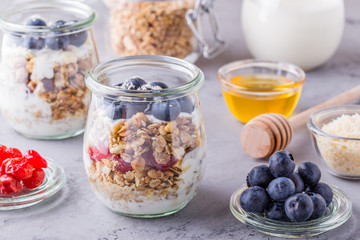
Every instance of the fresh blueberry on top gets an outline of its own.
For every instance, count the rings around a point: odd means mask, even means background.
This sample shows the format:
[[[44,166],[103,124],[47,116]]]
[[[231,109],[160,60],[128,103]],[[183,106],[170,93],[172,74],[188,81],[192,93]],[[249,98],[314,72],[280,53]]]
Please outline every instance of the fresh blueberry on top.
[[[27,19],[25,23],[25,25],[30,26],[47,26],[46,22],[43,20],[39,18],[31,17],[32,18]]]
[[[122,84],[123,87],[128,90],[137,90],[141,88],[141,86],[145,85],[146,83],[146,81],[139,77],[133,77],[129,79]]]
[[[276,152],[270,156],[269,161],[269,165],[270,171],[274,177],[290,177],[292,174],[295,168],[294,158],[293,158],[292,154],[284,150],[282,150]]]
[[[287,198],[295,193],[295,184],[288,178],[284,177],[280,177],[275,179],[270,182],[267,188],[267,191],[269,195],[273,200],[278,201],[285,201]]]
[[[316,184],[307,188],[306,191],[307,192],[311,192],[320,194],[324,199],[326,203],[326,206],[329,206],[332,201],[333,197],[333,192],[331,188],[326,183],[320,182]]]
[[[153,88],[153,89],[158,87],[162,89],[167,89],[168,87],[165,83],[159,82],[152,82],[148,84]]]
[[[78,47],[82,46],[86,41],[88,37],[87,31],[85,30],[86,31],[82,31],[74,33],[69,35],[70,40],[70,44],[75,46]]]
[[[321,172],[319,168],[315,163],[311,162],[302,162],[298,167],[298,172],[305,184],[305,185],[310,186],[314,185],[314,184],[318,183],[321,177]]]
[[[113,102],[113,103],[108,105],[106,108],[106,112],[107,116],[113,120],[122,119],[126,118],[125,114],[123,113],[125,112],[123,106],[124,105],[120,103],[122,102]]]
[[[265,188],[267,187],[269,183],[273,180],[273,177],[271,173],[270,172],[269,167],[265,165],[261,165],[261,166],[254,167],[249,173],[247,177],[247,181],[249,182],[250,186],[259,186]]]
[[[56,31],[52,34],[54,34],[54,36],[50,36],[45,39],[45,42],[48,47],[54,50],[57,50],[64,49],[69,45],[70,41],[69,35],[64,34],[64,32],[60,31]],[[55,22],[53,29],[64,27],[65,24],[66,26],[66,22],[62,20],[57,20],[59,21]]]
[[[86,41],[88,37],[87,31],[85,30],[81,30],[83,31],[80,31],[73,33],[69,35],[70,40],[70,44],[75,46],[78,47],[82,46]],[[67,23],[69,24],[73,24],[77,22],[77,20],[72,20]]]
[[[268,204],[269,200],[265,190],[258,186],[254,186],[256,187],[251,187],[247,189],[241,194],[240,199],[240,204],[242,208],[246,211],[256,213],[262,213]]]
[[[23,39],[23,43],[22,44],[24,48],[31,49],[41,50],[45,45],[45,40],[43,38],[39,37],[32,37],[28,36]]]
[[[277,220],[286,220],[287,218],[285,211],[284,204],[284,202],[272,202],[266,207],[265,212],[265,216],[270,219]]]
[[[288,198],[285,202],[285,210],[287,217],[291,220],[295,222],[301,222],[305,221],[309,219],[313,212],[314,208],[313,202],[309,196],[303,193],[298,193]]]
[[[167,100],[169,101],[156,102],[152,104],[151,113],[154,117],[160,120],[165,121],[171,121],[176,119],[180,113],[181,109],[181,108],[178,102],[174,100]]]
[[[69,41],[69,36],[65,35],[63,36],[61,36],[47,37],[45,41],[46,45],[50,48],[54,50],[66,49],[65,48],[69,45],[70,39]]]
[[[130,118],[134,115],[140,112],[143,112],[148,108],[149,104],[148,102],[122,102],[123,106],[123,113],[125,117],[126,118]]]
[[[294,172],[291,176],[290,179],[294,182],[295,186],[295,191],[296,193],[300,193],[304,191],[305,189],[304,181],[302,179],[298,172]]]
[[[189,96],[184,96],[186,97],[182,97],[175,100],[177,100],[181,107],[181,112],[190,113],[192,113],[194,109],[194,104],[192,100]]]
[[[56,21],[54,25],[55,25],[55,28],[60,28],[65,26],[66,24],[67,26],[67,22],[63,20],[59,20],[57,21]]]
[[[311,219],[315,219],[319,218],[325,214],[326,210],[326,203],[324,199],[320,194],[308,192],[309,193],[306,193],[311,199],[313,201],[314,209],[312,214],[310,218]]]

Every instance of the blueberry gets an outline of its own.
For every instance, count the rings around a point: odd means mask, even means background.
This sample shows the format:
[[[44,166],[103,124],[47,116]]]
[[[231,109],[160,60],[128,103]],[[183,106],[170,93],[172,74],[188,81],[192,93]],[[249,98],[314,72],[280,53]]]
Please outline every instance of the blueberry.
[[[287,218],[285,211],[284,204],[283,202],[272,202],[266,207],[265,212],[265,216],[268,218],[275,220],[286,220]]]
[[[141,86],[145,85],[146,83],[147,82],[142,79],[143,78],[137,77],[133,77],[123,83],[123,87],[128,90],[137,90],[141,88]]]
[[[307,188],[306,191],[307,192],[311,192],[320,194],[324,199],[326,203],[326,206],[330,206],[328,205],[332,202],[333,196],[333,192],[331,188],[325,183],[321,182],[320,182],[316,184]]]
[[[25,25],[30,26],[47,26],[46,22],[44,20],[37,18],[29,18],[28,20],[27,18]]]
[[[285,201],[287,198],[295,193],[295,184],[288,178],[284,177],[280,177],[275,179],[270,182],[267,188],[267,191],[269,195],[273,200],[278,201]]]
[[[123,105],[122,106],[121,102],[113,102],[113,103],[107,106],[106,111],[107,116],[113,120],[121,119],[125,118],[124,114]]]
[[[302,179],[298,172],[294,172],[290,177],[290,179],[294,182],[295,186],[295,191],[296,193],[300,193],[304,191],[305,189],[304,181]]]
[[[65,49],[69,44],[69,36],[65,35],[61,36],[47,37],[45,41],[46,45],[50,48],[54,50]]]
[[[139,112],[144,112],[147,107],[148,107],[148,103],[144,102],[112,102],[114,103],[108,105],[106,109],[107,116],[113,120],[130,118]]]
[[[78,47],[82,46],[86,41],[88,37],[87,31],[82,31],[80,32],[74,33],[69,35],[70,40],[70,44],[75,46]]]
[[[278,151],[271,155],[269,161],[269,167],[271,172],[274,177],[290,177],[295,169],[295,165],[293,156],[288,152],[284,150],[280,151]]]
[[[184,97],[176,99],[179,103],[181,107],[181,112],[192,113],[194,109],[194,104],[191,98],[187,96],[185,97]]]
[[[313,203],[314,207],[313,213],[312,214],[310,218],[311,219],[315,219],[319,218],[325,214],[326,210],[326,203],[324,199],[320,194],[308,192],[307,194],[311,199]]]
[[[45,42],[48,47],[54,50],[64,49],[69,45],[70,41],[69,35],[62,35],[65,33],[61,31],[55,31],[53,34],[56,36],[50,36],[45,39]],[[55,29],[60,28],[65,26],[66,24],[66,22],[62,20],[60,20],[56,22],[54,27],[52,28]]]
[[[295,222],[301,222],[305,221],[309,219],[313,212],[314,208],[313,202],[309,196],[303,193],[298,193],[288,198],[285,202],[285,210],[287,217],[291,220]]]
[[[70,44],[75,46],[79,47],[85,43],[88,37],[88,34],[86,30],[85,31],[81,31],[74,33],[70,34],[69,36],[70,40]],[[69,21],[69,24],[73,24],[77,22],[77,20],[73,20]]]
[[[23,39],[23,44],[22,44],[24,48],[31,49],[41,50],[45,45],[45,40],[43,38],[37,37],[32,37],[28,36]]]
[[[145,102],[123,102],[124,107],[124,113],[126,118],[130,118],[134,115],[140,112],[144,112],[148,107],[149,103]]]
[[[56,21],[54,25],[55,25],[55,28],[60,28],[65,26],[66,24],[67,26],[67,22],[63,20],[59,20],[57,21]]]
[[[240,204],[242,208],[246,211],[256,213],[262,213],[268,204],[269,200],[265,190],[261,187],[255,186],[256,187],[251,187],[247,189],[241,194],[240,199]]]
[[[43,85],[45,92],[55,92],[56,88],[54,83],[54,79],[45,78],[40,81],[44,84]]]
[[[298,172],[305,184],[305,185],[310,186],[315,184],[318,183],[321,177],[321,172],[317,165],[312,162],[302,162],[298,167]]]
[[[247,180],[249,182],[250,186],[259,186],[265,188],[267,187],[269,183],[273,180],[273,177],[268,167],[269,166],[263,165],[255,167],[248,173]]]
[[[159,82],[153,82],[148,84],[153,88],[159,87],[159,88],[163,89],[167,89],[168,87],[165,83]]]
[[[152,104],[151,113],[154,117],[160,120],[165,121],[171,121],[176,119],[180,113],[181,109],[180,105],[177,101],[173,100],[167,100],[169,101],[156,102]]]

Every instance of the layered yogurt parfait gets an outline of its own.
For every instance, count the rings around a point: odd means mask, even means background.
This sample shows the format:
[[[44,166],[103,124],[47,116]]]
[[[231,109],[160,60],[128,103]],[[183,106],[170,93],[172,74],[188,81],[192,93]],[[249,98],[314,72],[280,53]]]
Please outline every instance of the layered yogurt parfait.
[[[105,89],[110,87],[113,92],[112,95],[100,95],[94,92],[85,134],[84,149],[84,160],[87,173],[92,186],[99,198],[112,210],[118,213],[138,217],[152,217],[168,215],[181,209],[189,202],[196,193],[204,173],[205,138],[195,85],[189,95],[171,96],[171,100],[163,96],[175,91],[176,86],[171,87],[162,81],[154,81],[154,77],[149,76],[149,81],[146,77],[138,76],[133,76],[122,82],[107,82],[107,76],[103,77],[105,82],[93,81],[91,72],[86,81],[89,88],[96,91],[95,84],[101,84]],[[132,94],[132,97],[122,98],[128,94]],[[158,56],[148,58],[156,60]],[[171,79],[167,81],[172,85]]]
[[[97,54],[89,26],[93,23],[89,23],[84,27],[84,19],[78,19],[74,17],[65,15],[66,20],[60,19],[62,17],[44,15],[31,15],[25,21],[18,23],[17,27],[24,32],[6,30],[7,24],[13,20],[2,15],[2,26],[5,31],[1,52],[2,62],[2,70],[0,82],[2,91],[0,96],[1,108],[3,115],[15,130],[26,136],[36,138],[63,138],[73,136],[82,132],[85,125],[88,107],[90,103],[90,92],[85,85],[84,78],[89,69],[97,63]]]

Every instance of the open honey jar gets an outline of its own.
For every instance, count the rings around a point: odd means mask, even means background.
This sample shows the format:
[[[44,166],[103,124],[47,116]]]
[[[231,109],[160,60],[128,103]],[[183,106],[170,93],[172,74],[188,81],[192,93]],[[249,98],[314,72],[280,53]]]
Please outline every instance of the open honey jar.
[[[221,83],[224,97],[229,109],[238,120],[245,123],[258,115],[265,113],[278,113],[283,115],[288,118],[295,108],[301,93],[302,87],[305,80],[305,74],[303,70],[293,64],[287,63],[266,61],[250,60],[243,60],[229,63],[221,67],[218,72],[218,78]]]

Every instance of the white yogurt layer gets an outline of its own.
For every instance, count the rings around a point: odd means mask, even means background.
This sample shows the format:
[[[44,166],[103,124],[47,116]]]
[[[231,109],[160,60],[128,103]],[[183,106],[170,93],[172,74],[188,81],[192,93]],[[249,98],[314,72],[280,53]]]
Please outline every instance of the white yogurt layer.
[[[7,119],[10,125],[17,131],[25,135],[33,137],[48,137],[65,136],[83,130],[86,120],[86,112],[80,112],[74,115],[70,115],[63,119],[57,120],[53,120],[50,104],[36,94],[30,92],[30,90],[26,85],[26,80],[27,72],[25,66],[26,60],[26,56],[33,55],[33,70],[31,74],[31,79],[36,83],[45,78],[54,78],[54,72],[53,68],[55,64],[64,64],[75,63],[81,58],[88,57],[93,52],[89,45],[85,44],[78,48],[74,46],[70,46],[70,51],[57,50],[57,51],[46,48],[39,50],[31,50],[18,46],[4,45],[8,47],[2,48],[2,69],[0,79],[1,87],[0,106],[3,114]],[[88,107],[91,97],[89,92],[83,100],[84,104]],[[25,77],[18,77],[22,73]],[[8,41],[5,37],[4,41]]]
[[[205,150],[202,145],[185,155],[182,163],[183,173],[179,176],[182,180],[177,191],[177,197],[166,198],[158,196],[142,196],[141,193],[131,192],[136,195],[130,201],[119,199],[113,200],[112,195],[116,193],[116,189],[121,188],[113,184],[101,183],[97,182],[92,184],[97,196],[102,200],[104,204],[112,210],[121,213],[138,215],[149,214],[160,214],[178,210],[183,207],[195,196],[202,179],[205,167],[203,160],[205,157]],[[87,153],[85,156],[85,162],[91,161]]]
[[[50,105],[45,100],[34,94],[25,94],[28,90],[23,84],[13,84],[12,87],[7,86],[1,93],[0,97],[1,109],[3,114],[7,119],[10,125],[17,131],[25,135],[36,137],[40,137],[66,135],[79,131],[83,129],[86,121],[86,114],[77,115],[58,120],[53,120]],[[87,94],[84,99],[84,104],[89,104],[90,98],[90,94]]]

